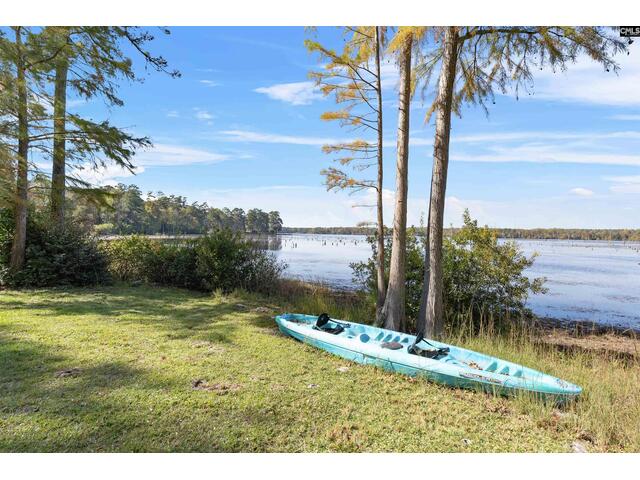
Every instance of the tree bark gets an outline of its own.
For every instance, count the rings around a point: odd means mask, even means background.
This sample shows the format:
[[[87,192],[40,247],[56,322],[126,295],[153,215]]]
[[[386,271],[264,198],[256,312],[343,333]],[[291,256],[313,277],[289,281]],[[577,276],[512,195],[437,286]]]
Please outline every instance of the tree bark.
[[[54,223],[61,226],[64,222],[66,171],[66,108],[68,63],[68,59],[65,55],[61,55],[59,60],[56,65],[55,80],[54,103],[54,123],[53,157],[52,176],[51,202],[51,213]]]
[[[456,71],[458,44],[458,32],[457,27],[448,27],[445,31],[442,61],[436,104],[436,119],[431,190],[429,217],[429,277],[426,307],[426,315],[425,336],[430,337],[437,337],[442,334],[444,325],[443,310],[443,274],[442,261],[443,227],[447,173],[448,168],[452,102]]]
[[[396,187],[396,199],[394,215],[392,250],[389,274],[389,282],[386,297],[381,316],[385,328],[398,331],[406,330],[405,311],[406,267],[405,263],[406,251],[406,232],[408,177],[408,158],[409,124],[411,89],[411,53],[413,40],[411,35],[403,46],[399,59],[399,68],[400,78],[397,150]]]
[[[423,283],[421,294],[421,301],[419,309],[418,316],[416,323],[416,331],[424,334],[426,327],[426,318],[429,284],[429,276],[430,250],[429,241],[430,237],[429,232],[431,197],[431,191],[428,206],[428,216],[426,228],[425,249]]]
[[[385,250],[383,204],[383,131],[381,73],[380,62],[380,48],[379,27],[375,26],[375,51],[376,73],[377,115],[377,160],[378,164],[377,181],[377,279],[377,295],[376,318],[380,317],[384,305],[386,294],[385,263]]]
[[[10,261],[10,269],[17,272],[23,268],[25,258],[28,197],[28,150],[29,146],[28,123],[28,99],[25,68],[22,47],[22,35],[20,27],[15,29],[16,49],[16,73],[18,134],[17,165],[17,172],[15,206],[15,220],[14,233]]]

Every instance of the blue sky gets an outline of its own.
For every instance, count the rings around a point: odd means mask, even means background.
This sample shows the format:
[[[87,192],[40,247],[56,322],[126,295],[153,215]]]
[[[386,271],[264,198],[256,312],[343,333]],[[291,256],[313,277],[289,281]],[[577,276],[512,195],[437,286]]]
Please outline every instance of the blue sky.
[[[126,107],[107,110],[99,100],[70,102],[72,110],[95,119],[109,118],[115,123],[152,138],[155,148],[137,155],[138,172],[134,177],[112,168],[102,172],[85,172],[86,177],[101,183],[136,183],[145,193],[150,190],[183,195],[190,201],[206,201],[212,206],[272,209],[280,210],[286,226],[347,226],[375,218],[372,209],[356,205],[372,204],[372,195],[326,192],[319,171],[331,164],[331,157],[320,152],[323,143],[355,137],[335,123],[320,121],[321,112],[336,108],[332,100],[322,97],[306,76],[320,61],[305,50],[303,40],[311,34],[300,27],[203,28],[175,27],[169,37],[157,36],[152,48],[183,73],[179,80],[149,71],[143,84],[123,85],[121,92]],[[539,72],[531,96],[498,95],[487,116],[480,108],[464,108],[462,118],[454,118],[445,219],[445,224],[459,224],[464,207],[484,225],[510,227],[640,228],[640,51],[634,43],[631,54],[619,57],[622,69],[618,77],[581,58],[567,73]],[[433,124],[425,124],[425,107],[418,94],[412,105],[409,187],[409,223],[418,224],[426,206],[431,167]],[[392,61],[385,66],[385,223],[391,224],[395,180],[396,72]],[[316,34],[322,42],[337,46],[341,40],[338,28],[321,28]]]

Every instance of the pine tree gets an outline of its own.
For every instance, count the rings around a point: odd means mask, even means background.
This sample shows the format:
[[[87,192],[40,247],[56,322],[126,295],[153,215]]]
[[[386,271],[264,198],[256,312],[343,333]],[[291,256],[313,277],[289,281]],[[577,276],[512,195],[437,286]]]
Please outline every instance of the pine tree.
[[[305,43],[309,50],[320,54],[321,58],[327,62],[323,71],[312,72],[311,76],[325,95],[333,95],[336,103],[343,106],[341,110],[325,112],[320,118],[329,121],[339,121],[342,126],[358,131],[362,130],[375,135],[375,140],[356,139],[352,141],[324,146],[323,151],[328,154],[340,153],[345,155],[337,159],[340,167],[330,167],[321,171],[325,178],[328,190],[348,190],[352,193],[369,189],[374,191],[376,196],[377,250],[376,268],[377,274],[377,318],[380,315],[386,294],[383,199],[383,102],[381,81],[381,63],[386,27],[347,26],[343,28],[348,38],[341,53],[326,48],[317,42],[308,39]],[[375,180],[360,178],[360,173],[375,165],[377,170]],[[347,173],[346,168],[352,169],[352,173]]]
[[[95,122],[67,112],[66,101],[70,92],[86,100],[100,96],[109,107],[122,106],[123,102],[117,95],[120,80],[137,81],[133,68],[133,61],[123,52],[122,44],[131,44],[142,55],[143,59],[157,70],[166,72],[175,78],[180,72],[167,70],[167,62],[161,57],[154,57],[145,48],[146,43],[154,38],[147,32],[131,27],[81,27],[49,27],[43,32],[52,49],[61,49],[54,63],[54,91],[53,106],[54,112],[53,133],[51,211],[53,220],[60,224],[64,219],[64,198],[68,181],[75,189],[89,186],[75,175],[67,175],[67,166],[78,169],[103,167],[106,161],[116,164],[126,170],[133,171],[132,157],[137,149],[152,146],[147,137],[136,137],[106,122]],[[67,150],[67,139],[71,148]]]
[[[563,70],[581,54],[585,54],[608,70],[617,70],[617,65],[613,58],[615,54],[625,49],[625,43],[603,27],[528,27],[473,26],[469,27],[445,27],[434,29],[434,40],[436,47],[425,53],[417,74],[428,80],[436,67],[440,67],[437,94],[428,116],[435,112],[436,118],[429,215],[427,265],[429,278],[425,285],[423,295],[424,307],[418,320],[419,329],[423,329],[428,337],[441,336],[444,325],[442,263],[443,219],[449,155],[449,147],[452,112],[459,114],[463,103],[478,104],[486,109],[486,100],[494,100],[495,90],[505,94],[512,87],[518,96],[521,88],[528,89],[532,83],[534,69],[548,66],[554,70]]]
[[[44,107],[37,101],[43,89],[42,78],[43,66],[54,59],[59,52],[55,51],[51,52],[41,48],[38,34],[25,27],[17,26],[11,28],[13,39],[7,38],[4,34],[0,35],[0,57],[3,85],[1,96],[2,116],[10,118],[10,122],[4,124],[2,129],[3,143],[0,153],[4,158],[5,168],[10,172],[15,172],[15,187],[10,198],[14,206],[14,219],[15,223],[9,268],[16,271],[21,269],[25,261],[26,233],[28,206],[29,150],[32,139],[32,130],[44,117]]]

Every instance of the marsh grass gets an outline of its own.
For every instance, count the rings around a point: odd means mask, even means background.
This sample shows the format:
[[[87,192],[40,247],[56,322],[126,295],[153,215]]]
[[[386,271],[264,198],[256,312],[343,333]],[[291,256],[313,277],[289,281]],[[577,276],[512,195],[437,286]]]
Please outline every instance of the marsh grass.
[[[170,288],[113,286],[105,288],[0,292],[0,451],[398,451],[475,452],[498,451],[569,451],[573,442],[581,441],[589,451],[640,451],[638,392],[640,366],[592,354],[562,352],[536,343],[525,333],[490,334],[488,328],[480,335],[459,334],[452,338],[459,344],[537,368],[584,386],[583,399],[561,409],[527,397],[507,399],[477,392],[454,389],[354,364],[287,338],[276,330],[272,316],[283,311],[322,313],[354,321],[368,321],[372,313],[357,295],[338,295],[322,287],[289,282],[271,297],[242,293],[208,295]]]

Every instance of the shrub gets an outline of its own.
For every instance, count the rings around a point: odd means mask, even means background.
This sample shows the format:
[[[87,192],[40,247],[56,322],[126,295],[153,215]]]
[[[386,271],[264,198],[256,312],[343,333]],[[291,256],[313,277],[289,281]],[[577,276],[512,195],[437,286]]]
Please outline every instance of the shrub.
[[[166,285],[170,285],[178,287],[199,290],[203,290],[202,280],[196,268],[196,251],[193,247],[192,242],[188,242],[185,246],[163,244],[159,250],[158,261],[155,272],[155,282]]]
[[[545,292],[543,278],[530,279],[522,273],[534,263],[535,255],[529,258],[522,254],[516,242],[512,241],[499,242],[496,234],[486,227],[479,228],[476,221],[472,221],[469,215],[466,211],[463,216],[464,226],[444,242],[443,274],[447,308],[452,312],[472,311],[476,313],[497,316],[521,316],[531,314],[525,305],[529,294]]]
[[[531,314],[525,304],[529,294],[544,292],[543,278],[530,279],[524,275],[524,270],[533,264],[536,255],[529,257],[524,256],[514,241],[500,242],[495,234],[486,227],[480,228],[466,211],[463,216],[463,226],[450,237],[445,238],[443,244],[443,271],[445,314],[445,321],[451,328],[459,318],[471,319],[476,323],[486,315],[498,320],[513,317],[523,317]],[[419,310],[424,272],[424,238],[418,235],[416,229],[410,228],[407,233],[406,282],[406,312],[410,325],[416,318]],[[351,264],[355,279],[374,299],[376,294],[376,278],[375,267],[376,249],[375,237],[369,239],[374,253],[368,261]],[[385,258],[385,272],[389,270],[390,253]],[[391,239],[386,239],[386,251],[391,253]]]
[[[122,281],[129,282],[140,281],[144,282],[153,281],[153,275],[149,268],[155,255],[154,251],[155,245],[150,239],[135,235],[111,241],[102,242],[102,248],[108,259],[108,265],[109,271],[113,278]]]
[[[285,266],[276,260],[273,255],[244,240],[240,234],[227,230],[220,230],[197,240],[196,245],[197,269],[202,278],[203,285],[209,290],[221,289],[224,293],[239,288],[251,291],[270,292]]]
[[[52,225],[47,219],[30,214],[27,226],[27,241],[25,253],[25,264],[21,271],[13,273],[9,271],[8,266],[13,230],[12,213],[4,211],[0,223],[0,269],[0,283],[15,287],[37,287],[67,285],[78,286],[93,285],[108,281],[106,259],[99,249],[95,239],[71,223],[61,226]]]
[[[269,292],[277,281],[284,267],[274,256],[246,241],[239,234],[226,230],[220,230],[195,240],[180,240],[180,243],[166,243],[139,236],[134,236],[103,242],[104,249],[109,259],[109,269],[114,278],[123,281],[153,283],[207,291],[219,290],[226,292],[239,288],[251,291]]]
[[[0,285],[5,285],[8,279],[9,271],[8,267],[10,259],[10,255],[13,233],[13,215],[9,208],[2,208],[0,211]]]

